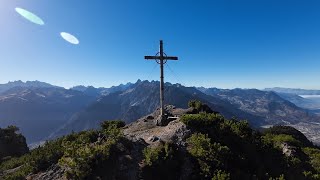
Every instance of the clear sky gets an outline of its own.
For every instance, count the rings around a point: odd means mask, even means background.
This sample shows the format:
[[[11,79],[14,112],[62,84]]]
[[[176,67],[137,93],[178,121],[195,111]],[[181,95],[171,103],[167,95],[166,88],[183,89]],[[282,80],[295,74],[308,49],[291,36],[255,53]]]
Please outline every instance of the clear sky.
[[[154,55],[158,50],[158,41],[163,38],[165,45],[165,52],[169,55],[179,56],[179,61],[169,62],[169,66],[172,71],[166,66],[165,75],[166,81],[178,82],[184,85],[227,88],[239,87],[244,88],[260,88],[277,86],[313,89],[320,89],[320,0],[198,0],[77,0],[0,0],[0,83],[16,80],[38,80],[66,87],[80,84],[106,87],[128,82],[134,82],[138,79],[159,80],[159,69],[154,62],[144,60],[144,55]],[[24,8],[36,14],[43,19],[46,25],[40,26],[27,21],[14,11],[16,7]],[[69,44],[60,37],[60,32],[67,32],[76,36],[80,41],[79,45]]]

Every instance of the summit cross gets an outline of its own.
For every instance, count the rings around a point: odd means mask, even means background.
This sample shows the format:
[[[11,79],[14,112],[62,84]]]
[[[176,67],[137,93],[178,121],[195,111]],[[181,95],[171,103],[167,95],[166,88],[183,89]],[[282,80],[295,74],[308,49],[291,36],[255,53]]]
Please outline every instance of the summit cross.
[[[157,63],[160,64],[160,112],[161,120],[160,124],[161,126],[163,121],[166,117],[165,118],[164,101],[164,67],[163,67],[167,62],[167,60],[178,60],[178,57],[171,56],[167,56],[164,51],[163,48],[163,42],[164,41],[160,40],[160,45],[159,52],[155,55],[157,56],[145,56],[145,59],[148,60],[156,60]]]

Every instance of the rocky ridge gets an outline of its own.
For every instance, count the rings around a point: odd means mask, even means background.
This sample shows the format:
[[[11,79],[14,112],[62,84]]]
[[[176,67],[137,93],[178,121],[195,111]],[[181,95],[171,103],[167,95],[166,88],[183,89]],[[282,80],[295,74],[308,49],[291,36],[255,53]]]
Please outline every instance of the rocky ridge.
[[[123,135],[128,141],[130,145],[125,144],[121,143],[117,144],[117,149],[121,152],[117,159],[114,165],[118,171],[116,179],[122,179],[135,180],[141,178],[141,169],[145,166],[143,160],[143,156],[142,151],[147,147],[156,147],[162,144],[168,143],[172,143],[177,145],[177,146],[186,148],[186,139],[191,136],[191,132],[180,120],[180,116],[187,113],[192,111],[192,109],[185,109],[177,108],[173,106],[167,106],[166,110],[172,121],[168,122],[167,126],[157,126],[157,123],[160,113],[159,109],[152,113],[148,115],[143,117],[132,123],[127,125],[123,129]],[[52,165],[48,170],[35,174],[31,174],[25,179],[36,180],[44,180],[42,179],[56,180],[67,179],[64,175],[65,169],[57,165]],[[190,164],[182,164],[187,169],[191,168]],[[187,161],[186,163],[191,163]],[[14,171],[15,169],[11,170]]]

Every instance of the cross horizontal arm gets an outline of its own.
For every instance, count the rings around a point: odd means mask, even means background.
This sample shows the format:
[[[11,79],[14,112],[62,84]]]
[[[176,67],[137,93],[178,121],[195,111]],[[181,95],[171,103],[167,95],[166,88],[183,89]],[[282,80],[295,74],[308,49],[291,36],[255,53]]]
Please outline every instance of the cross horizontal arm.
[[[152,59],[160,59],[160,57],[158,56],[145,56],[146,61],[147,60]]]
[[[145,59],[148,60],[154,60],[161,59],[161,57],[159,56],[145,56]],[[178,60],[178,57],[168,56],[163,57],[164,60]]]
[[[164,58],[167,60],[178,60],[178,57],[168,56]]]

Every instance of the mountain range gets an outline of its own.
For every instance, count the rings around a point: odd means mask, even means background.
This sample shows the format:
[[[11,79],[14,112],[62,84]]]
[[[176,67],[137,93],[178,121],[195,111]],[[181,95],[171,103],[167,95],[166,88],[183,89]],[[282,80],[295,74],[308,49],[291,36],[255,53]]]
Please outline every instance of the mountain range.
[[[290,88],[286,88],[277,87],[273,88],[266,88],[263,90],[268,91],[272,91],[280,93],[292,94],[299,95],[320,95],[320,90],[308,90],[304,89]]]
[[[86,105],[94,100],[94,97],[88,96],[81,92],[73,90],[69,90],[61,88],[51,87],[36,87],[15,87],[7,91],[0,94],[0,126],[5,127],[11,125],[15,125],[20,127],[22,133],[26,136],[29,143],[43,140],[44,137],[49,136],[51,131],[67,121],[73,114],[83,109]]]
[[[42,88],[57,87],[58,89],[58,86],[54,86],[50,84],[44,82],[36,81],[30,81],[22,82],[20,79],[19,81],[15,81],[9,82],[5,84],[0,84],[0,93],[2,93],[12,88],[17,87],[27,87],[25,88],[34,87]]]
[[[97,128],[102,121],[107,120],[121,119],[129,123],[145,115],[149,114],[158,108],[159,100],[159,82],[155,81],[143,81],[139,80],[135,83],[129,83],[107,88],[101,88],[78,86],[68,89],[37,81],[28,81],[24,83],[20,81],[10,82],[7,84],[0,85],[0,127],[5,127],[9,125],[16,125],[26,137],[29,144],[36,143],[48,139],[53,139],[69,133],[73,131],[78,131]],[[320,123],[320,118],[314,112],[299,105],[301,101],[307,101],[307,99],[300,97],[300,101],[294,101],[291,96],[289,98],[280,93],[273,91],[263,91],[255,89],[232,89],[232,90],[213,88],[206,88],[186,87],[179,84],[174,84],[166,83],[165,94],[165,104],[169,104],[181,108],[186,108],[188,101],[195,99],[199,100],[205,103],[215,111],[219,112],[227,118],[237,117],[241,120],[245,119],[249,121],[251,125],[257,128],[278,124],[292,125],[303,124],[303,131],[307,127],[315,126],[316,123]],[[311,129],[312,133],[304,132],[307,135],[318,136],[312,139],[316,142],[320,140],[320,134],[314,134],[315,129]]]

